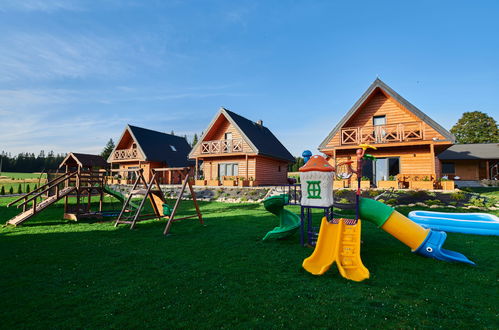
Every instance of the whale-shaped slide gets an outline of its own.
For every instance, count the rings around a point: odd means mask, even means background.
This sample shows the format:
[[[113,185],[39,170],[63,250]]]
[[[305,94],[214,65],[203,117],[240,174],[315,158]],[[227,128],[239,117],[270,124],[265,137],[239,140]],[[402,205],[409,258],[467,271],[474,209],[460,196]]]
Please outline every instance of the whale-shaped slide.
[[[419,254],[423,256],[445,261],[460,262],[474,265],[474,263],[461,253],[447,250],[442,248],[447,233],[424,228],[388,206],[380,202],[371,199],[361,198],[359,204],[359,215],[362,220],[370,221],[411,248],[412,252]],[[303,261],[303,267],[312,274],[321,275],[336,261],[339,269],[343,276],[350,279],[359,281],[364,278],[355,279],[347,277],[341,271],[343,264],[339,258],[337,251],[339,247],[344,241],[343,236],[346,232],[341,233],[340,224],[345,228],[350,227],[341,220],[339,224],[329,223],[324,217],[320,230],[318,243],[312,255]],[[357,274],[363,274],[365,279],[369,277],[369,273],[363,272],[363,268],[365,268],[360,260],[360,244],[356,243],[352,246],[358,246],[357,249],[352,250],[356,257],[350,260],[357,260],[351,266],[356,268]],[[360,228],[358,235],[352,236],[354,242],[360,241]],[[335,226],[339,228],[332,228]]]

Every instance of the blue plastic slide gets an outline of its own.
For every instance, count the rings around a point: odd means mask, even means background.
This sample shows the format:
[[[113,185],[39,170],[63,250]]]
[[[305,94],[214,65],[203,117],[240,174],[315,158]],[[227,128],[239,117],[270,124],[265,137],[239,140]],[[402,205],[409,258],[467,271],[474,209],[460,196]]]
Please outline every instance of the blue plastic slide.
[[[499,235],[499,219],[496,215],[481,213],[449,213],[426,211],[411,211],[408,216],[411,220],[417,223],[423,227],[447,232],[451,232],[482,235]]]

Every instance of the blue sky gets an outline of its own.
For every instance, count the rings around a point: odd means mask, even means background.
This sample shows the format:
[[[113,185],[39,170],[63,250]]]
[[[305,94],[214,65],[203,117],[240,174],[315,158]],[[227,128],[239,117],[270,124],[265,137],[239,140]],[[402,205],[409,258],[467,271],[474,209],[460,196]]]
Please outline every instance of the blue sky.
[[[122,0],[97,1],[27,0],[0,0],[0,150],[12,152],[37,152],[41,149],[64,153],[69,151],[99,153],[110,137],[117,139],[127,123],[190,137],[203,131],[221,105],[255,121],[261,119],[294,155],[299,155],[304,148],[314,150],[377,76],[435,120],[449,129],[465,111],[481,110],[497,118],[499,113],[499,1],[144,1]]]

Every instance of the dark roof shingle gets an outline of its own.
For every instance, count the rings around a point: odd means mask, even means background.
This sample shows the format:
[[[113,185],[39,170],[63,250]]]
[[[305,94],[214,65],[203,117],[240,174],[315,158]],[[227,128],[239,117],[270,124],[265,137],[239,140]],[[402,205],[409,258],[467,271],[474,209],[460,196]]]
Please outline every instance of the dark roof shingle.
[[[295,158],[291,154],[275,136],[268,128],[226,109],[222,109],[234,122],[251,143],[257,148],[257,153],[263,155],[291,162],[295,162]]]
[[[499,144],[494,143],[482,144],[457,144],[450,147],[438,155],[437,157],[442,160],[462,160],[485,159],[499,159]]]
[[[143,152],[146,160],[151,161],[165,162],[170,167],[185,167],[190,166],[194,163],[188,159],[188,155],[191,150],[191,147],[184,137],[177,136],[152,130],[130,125],[127,125],[133,137],[140,148]]]

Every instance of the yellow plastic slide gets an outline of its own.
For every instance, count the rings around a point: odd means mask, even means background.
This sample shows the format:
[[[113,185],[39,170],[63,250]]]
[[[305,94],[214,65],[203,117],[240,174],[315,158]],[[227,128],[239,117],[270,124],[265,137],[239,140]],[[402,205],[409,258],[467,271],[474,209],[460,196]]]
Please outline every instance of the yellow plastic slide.
[[[309,272],[315,275],[323,275],[331,266],[335,261],[341,275],[346,278],[355,281],[362,281],[369,278],[369,270],[363,265],[360,255],[361,225],[360,219],[355,225],[346,225],[343,219],[340,219],[338,223],[329,223],[325,216],[321,223],[321,228],[316,246],[312,255],[304,260],[303,267]]]

